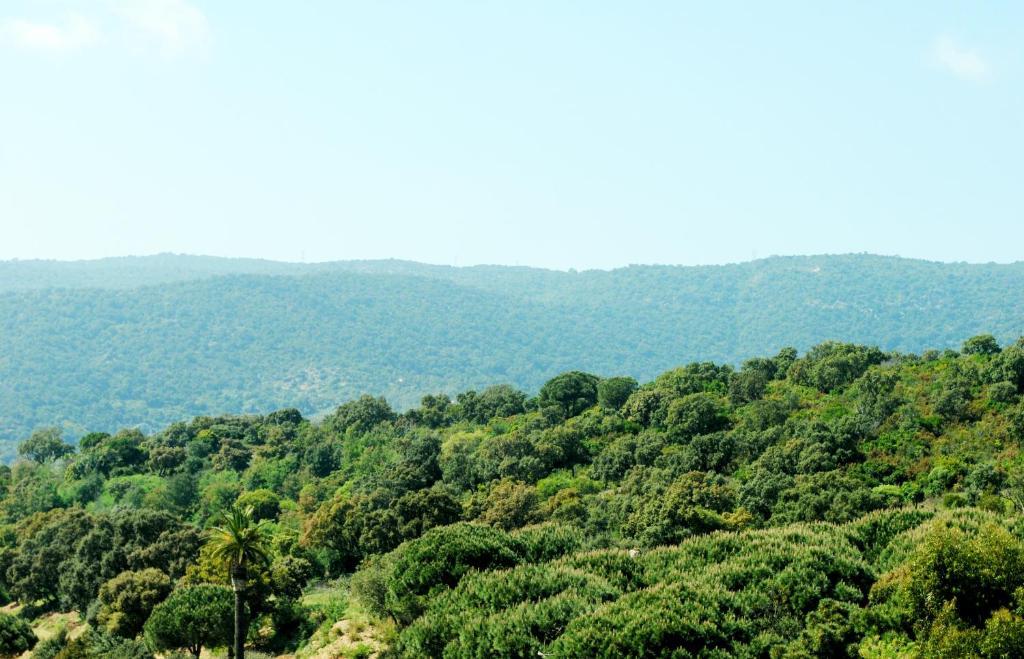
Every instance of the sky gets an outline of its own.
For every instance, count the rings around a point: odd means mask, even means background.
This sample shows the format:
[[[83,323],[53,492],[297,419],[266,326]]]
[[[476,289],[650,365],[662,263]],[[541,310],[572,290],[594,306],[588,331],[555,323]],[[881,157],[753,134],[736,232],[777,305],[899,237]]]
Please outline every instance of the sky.
[[[698,264],[737,262],[771,255],[869,252],[945,261],[1002,262],[1024,260],[1024,2],[730,2],[546,0],[224,2],[209,0],[4,0],[0,5],[0,259],[76,259],[169,252],[309,261],[391,257],[457,265],[493,263],[561,268],[610,268],[635,263]]]

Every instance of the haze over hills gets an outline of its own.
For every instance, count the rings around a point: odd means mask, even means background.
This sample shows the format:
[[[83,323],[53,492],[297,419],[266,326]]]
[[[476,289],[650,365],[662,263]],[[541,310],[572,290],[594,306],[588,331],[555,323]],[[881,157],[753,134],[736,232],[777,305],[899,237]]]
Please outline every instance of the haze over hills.
[[[828,338],[870,344],[889,350],[910,351],[956,347],[967,337],[988,331],[1005,344],[1024,333],[1024,264],[949,264],[867,255],[779,257],[725,266],[634,266],[608,271],[565,272],[519,267],[483,266],[459,268],[391,260],[298,264],[245,259],[160,255],[77,262],[13,261],[0,263],[0,440],[9,444],[42,425],[61,425],[70,436],[140,424],[147,431],[196,414],[264,412],[293,405],[309,415],[324,412],[362,393],[382,394],[398,408],[414,405],[424,393],[449,393],[507,382],[533,393],[546,379],[569,368],[649,380],[670,365],[699,360],[734,363],[791,345],[802,351]]]

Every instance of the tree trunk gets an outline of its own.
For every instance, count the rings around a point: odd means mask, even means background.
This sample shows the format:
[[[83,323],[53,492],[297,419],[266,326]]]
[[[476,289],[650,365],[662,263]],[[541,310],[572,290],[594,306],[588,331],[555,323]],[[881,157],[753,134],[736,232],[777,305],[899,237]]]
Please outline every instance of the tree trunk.
[[[234,659],[244,659],[244,647],[246,634],[245,607],[244,597],[247,578],[246,570],[244,566],[237,565],[232,567],[230,575],[234,596]]]

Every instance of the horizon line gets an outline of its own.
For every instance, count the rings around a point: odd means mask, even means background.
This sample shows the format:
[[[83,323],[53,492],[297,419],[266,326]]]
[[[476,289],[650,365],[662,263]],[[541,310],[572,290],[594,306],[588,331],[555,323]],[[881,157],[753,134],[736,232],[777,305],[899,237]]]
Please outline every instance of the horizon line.
[[[51,264],[84,265],[115,261],[155,259],[161,257],[208,259],[227,261],[249,261],[290,266],[305,267],[327,266],[337,264],[373,264],[392,263],[454,269],[495,268],[522,269],[564,273],[609,272],[635,267],[692,268],[708,268],[736,266],[775,260],[856,257],[867,257],[943,265],[970,265],[974,266],[993,265],[1011,266],[1024,262],[1020,260],[1008,261],[978,261],[956,260],[952,261],[869,252],[850,252],[799,254],[774,254],[742,260],[713,263],[629,263],[608,268],[580,268],[574,267],[558,268],[517,264],[482,262],[462,265],[455,263],[441,263],[394,257],[335,259],[319,261],[294,261],[256,256],[228,256],[224,255],[166,251],[146,254],[132,254],[73,259],[45,258],[18,258],[0,259],[0,265],[23,264]]]

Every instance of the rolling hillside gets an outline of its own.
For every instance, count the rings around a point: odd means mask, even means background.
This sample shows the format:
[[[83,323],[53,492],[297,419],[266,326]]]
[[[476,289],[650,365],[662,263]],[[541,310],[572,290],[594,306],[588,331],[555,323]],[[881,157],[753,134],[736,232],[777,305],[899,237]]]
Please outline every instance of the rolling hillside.
[[[566,272],[495,266],[456,268],[397,261],[341,262],[309,265],[201,257],[162,255],[74,263],[27,261],[0,262],[0,440],[8,444],[42,425],[61,425],[69,436],[139,424],[149,430],[195,414],[259,412],[291,406],[315,415],[363,392],[380,393],[400,409],[415,404],[424,393],[458,391],[506,381],[533,393],[550,376],[571,368],[650,379],[668,364],[702,360],[732,363],[790,345],[802,350],[828,338],[876,345],[887,350],[914,351],[955,347],[974,333],[993,332],[1004,344],[1024,333],[1024,264],[946,264],[864,255],[774,258],[734,265],[701,267],[635,266],[609,271]]]

